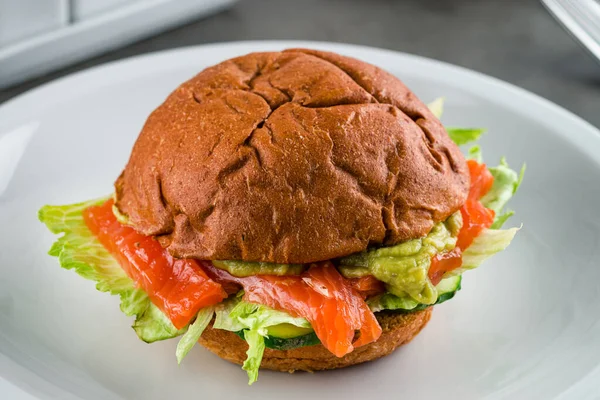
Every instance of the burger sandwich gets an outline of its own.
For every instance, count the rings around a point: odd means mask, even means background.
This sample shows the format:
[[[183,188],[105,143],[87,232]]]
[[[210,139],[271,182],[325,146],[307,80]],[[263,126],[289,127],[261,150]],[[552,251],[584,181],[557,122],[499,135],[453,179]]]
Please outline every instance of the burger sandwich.
[[[62,234],[50,250],[61,266],[97,283],[96,289],[120,296],[122,312],[135,318],[133,329],[145,343],[180,337],[175,356],[179,363],[197,342],[224,359],[243,365],[251,383],[257,380],[259,367],[282,371],[314,371],[346,367],[385,356],[417,335],[429,321],[434,306],[452,298],[461,287],[461,275],[508,246],[518,229],[500,229],[513,212],[503,210],[523,179],[502,160],[497,167],[487,167],[476,144],[464,156],[458,147],[478,139],[483,130],[446,128],[439,122],[442,101],[426,106],[396,77],[370,64],[333,53],[299,48],[278,52],[252,53],[211,66],[177,88],[148,118],[110,197],[70,205],[43,206],[38,218],[55,234]]]

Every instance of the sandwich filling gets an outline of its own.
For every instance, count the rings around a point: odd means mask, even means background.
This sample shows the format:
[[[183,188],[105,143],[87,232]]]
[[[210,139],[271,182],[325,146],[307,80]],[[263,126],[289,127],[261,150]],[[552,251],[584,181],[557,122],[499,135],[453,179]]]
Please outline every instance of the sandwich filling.
[[[263,353],[266,347],[284,349],[321,344],[336,356],[341,357],[379,338],[381,330],[374,313],[384,310],[411,312],[450,300],[460,288],[462,272],[479,266],[485,259],[508,246],[519,228],[500,229],[513,212],[502,211],[521,183],[524,169],[518,175],[503,159],[498,167],[489,168],[482,162],[479,149],[476,145],[469,152],[470,189],[466,203],[447,219],[436,224],[427,235],[394,245],[368,249],[345,257],[308,264],[278,264],[232,260],[215,260],[175,259],[155,238],[138,233],[113,211],[114,201],[110,198],[63,206],[44,206],[38,216],[53,233],[63,234],[51,248],[50,254],[58,257],[63,268],[73,269],[82,276],[97,282],[97,289],[121,296],[121,311],[136,318],[133,327],[140,339],[148,343],[180,336],[176,357],[180,363],[212,321],[214,328],[235,332],[248,343],[249,347],[243,368],[248,372],[250,383],[256,381]],[[478,138],[483,131],[475,129],[448,129],[449,136],[458,144],[462,145]]]

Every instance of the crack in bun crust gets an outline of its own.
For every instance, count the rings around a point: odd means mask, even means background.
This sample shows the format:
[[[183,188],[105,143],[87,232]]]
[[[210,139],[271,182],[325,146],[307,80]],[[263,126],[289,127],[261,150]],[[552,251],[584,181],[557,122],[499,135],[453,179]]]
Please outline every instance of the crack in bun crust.
[[[232,59],[206,69],[179,87],[148,118],[135,144],[129,161],[116,183],[116,205],[136,230],[143,234],[156,236],[174,256],[212,260],[220,259],[290,263],[306,263],[334,258],[361,251],[372,245],[390,245],[427,234],[433,225],[457,211],[466,200],[469,178],[465,160],[440,123],[420,100],[400,81],[389,73],[367,63],[332,53],[302,49],[291,49],[282,52],[254,53]]]
[[[321,345],[304,347],[288,350],[280,350],[266,349],[261,363],[261,368],[286,372],[303,371],[315,371],[342,368],[373,360],[390,354],[397,348],[413,339],[425,326],[431,317],[432,307],[413,313],[403,314],[388,312],[380,312],[375,314],[383,331],[381,337],[375,342],[357,348],[352,352],[340,358],[334,355]],[[201,345],[225,360],[242,365],[246,357],[247,343],[233,332],[217,329],[213,329],[211,324],[204,332],[199,341]]]

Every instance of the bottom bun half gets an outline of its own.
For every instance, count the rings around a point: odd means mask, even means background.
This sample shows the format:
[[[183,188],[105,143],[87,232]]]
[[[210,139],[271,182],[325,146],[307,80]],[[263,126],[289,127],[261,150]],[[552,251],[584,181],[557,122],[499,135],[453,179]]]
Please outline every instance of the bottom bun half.
[[[260,368],[287,372],[302,371],[313,371],[342,368],[369,361],[385,356],[391,353],[397,348],[413,339],[424,327],[430,319],[433,306],[424,310],[412,313],[404,314],[389,312],[380,312],[375,314],[382,329],[382,335],[377,341],[357,348],[352,352],[340,358],[336,357],[321,345],[310,346],[287,350],[275,350],[266,348]],[[200,339],[199,343],[215,354],[224,359],[241,365],[246,358],[247,343],[233,332],[217,329],[213,329],[211,324],[204,332]]]

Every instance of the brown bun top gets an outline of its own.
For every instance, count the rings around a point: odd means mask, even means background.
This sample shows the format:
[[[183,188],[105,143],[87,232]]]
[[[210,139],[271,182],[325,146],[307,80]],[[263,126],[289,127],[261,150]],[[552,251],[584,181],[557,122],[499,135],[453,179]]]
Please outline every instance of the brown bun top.
[[[206,69],[176,89],[149,117],[135,145],[126,168],[115,183],[117,206],[136,230],[147,235],[156,235],[174,256],[204,259],[230,259],[284,263],[305,263],[334,258],[361,251],[372,245],[390,245],[427,234],[435,223],[445,219],[465,202],[470,178],[464,157],[426,106],[396,77],[370,64],[332,53],[292,48],[283,52],[255,53],[232,59]]]

